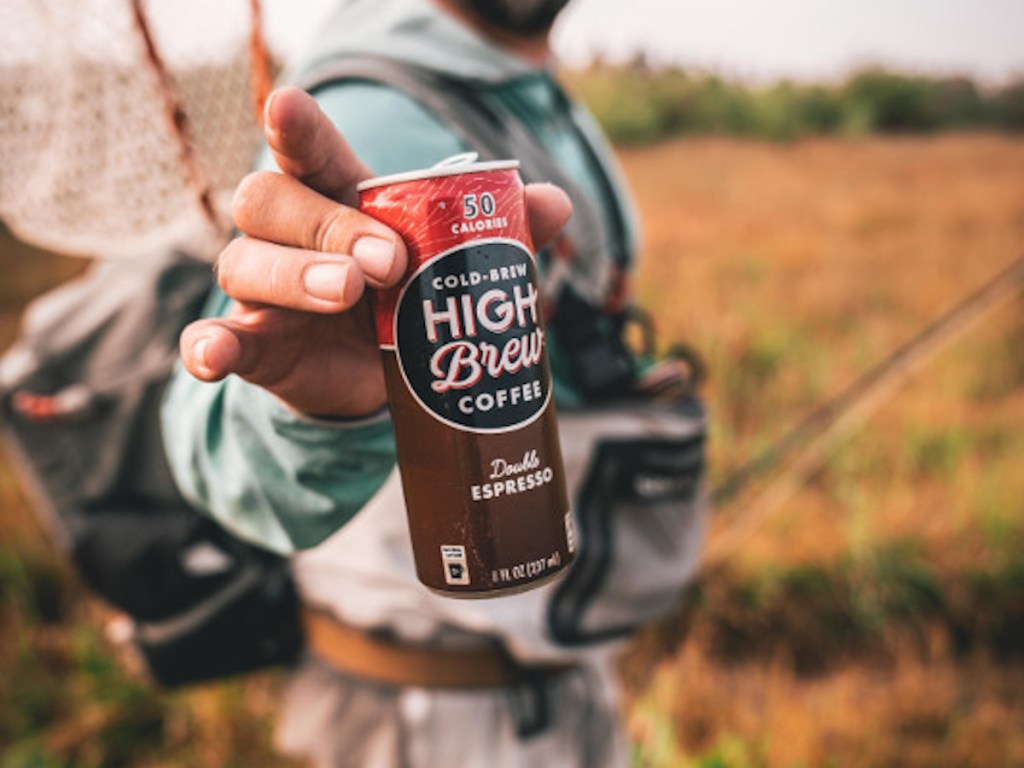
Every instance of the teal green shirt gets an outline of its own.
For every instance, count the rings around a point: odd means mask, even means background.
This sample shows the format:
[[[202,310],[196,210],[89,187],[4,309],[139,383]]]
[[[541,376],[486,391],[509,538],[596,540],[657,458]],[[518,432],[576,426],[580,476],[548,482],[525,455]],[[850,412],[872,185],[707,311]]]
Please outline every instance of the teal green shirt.
[[[266,391],[233,376],[216,383],[201,383],[179,368],[169,388],[163,410],[165,442],[172,471],[185,497],[244,539],[282,553],[314,546],[344,525],[381,486],[395,465],[395,448],[388,414],[359,422],[336,423],[310,419],[293,412]],[[578,115],[555,109],[556,89],[548,73],[501,53],[441,13],[428,0],[363,0],[344,7],[312,60],[359,51],[361,46],[386,51],[463,76],[472,74],[475,83],[515,112],[576,183],[600,200],[597,184],[577,134],[580,128],[599,143],[594,126]],[[379,176],[426,167],[466,149],[454,133],[410,97],[383,85],[347,82],[321,88],[313,94],[362,160]],[[211,315],[222,315],[229,309],[231,300],[216,290],[206,310]],[[572,399],[568,386],[555,378],[556,400]],[[611,176],[618,173],[608,151],[602,148]]]

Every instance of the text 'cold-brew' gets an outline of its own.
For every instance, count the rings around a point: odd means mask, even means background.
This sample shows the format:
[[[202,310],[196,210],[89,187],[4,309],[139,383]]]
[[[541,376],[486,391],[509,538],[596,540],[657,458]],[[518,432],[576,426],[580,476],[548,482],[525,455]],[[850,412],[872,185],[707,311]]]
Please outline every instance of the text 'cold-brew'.
[[[568,566],[574,550],[572,526],[562,467],[536,269],[528,227],[523,186],[516,161],[478,162],[470,155],[453,158],[423,171],[374,179],[360,184],[360,208],[402,234],[411,260],[402,284],[374,295],[375,319],[385,372],[418,577],[427,587],[455,596],[490,596],[537,586]]]

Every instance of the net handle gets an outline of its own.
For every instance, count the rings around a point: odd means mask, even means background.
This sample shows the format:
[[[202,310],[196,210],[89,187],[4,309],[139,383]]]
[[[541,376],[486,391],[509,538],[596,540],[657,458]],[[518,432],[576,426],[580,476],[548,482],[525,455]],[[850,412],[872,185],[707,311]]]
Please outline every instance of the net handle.
[[[131,0],[134,27],[142,41],[146,62],[156,77],[167,120],[173,137],[178,146],[178,155],[187,183],[210,226],[219,234],[228,228],[220,219],[213,203],[212,187],[200,164],[194,148],[188,117],[174,87],[173,80],[156,44],[143,4],[143,0]],[[256,124],[262,126],[264,107],[272,86],[272,68],[262,28],[262,10],[260,0],[250,0],[249,71],[249,87]]]
[[[249,47],[250,58],[249,87],[253,105],[254,119],[257,125],[263,126],[264,108],[273,84],[273,78],[271,62],[263,32],[262,9],[260,0],[250,0],[250,17],[251,21]]]

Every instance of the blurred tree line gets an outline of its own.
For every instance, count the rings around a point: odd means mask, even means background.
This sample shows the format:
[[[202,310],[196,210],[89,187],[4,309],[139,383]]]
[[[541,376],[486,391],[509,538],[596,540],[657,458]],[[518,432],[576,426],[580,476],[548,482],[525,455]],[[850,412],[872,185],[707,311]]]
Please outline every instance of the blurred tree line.
[[[785,140],[812,135],[862,135],[872,133],[924,133],[948,130],[988,130],[1024,133],[1024,76],[998,88],[984,88],[967,76],[944,77],[897,73],[876,67],[859,70],[838,84],[814,84],[783,81],[763,86],[748,85],[711,74],[690,72],[679,68],[651,68],[642,56],[627,64],[612,65],[598,61],[567,76],[572,89],[588,104],[614,142],[622,144],[643,144],[683,134],[717,134]]]

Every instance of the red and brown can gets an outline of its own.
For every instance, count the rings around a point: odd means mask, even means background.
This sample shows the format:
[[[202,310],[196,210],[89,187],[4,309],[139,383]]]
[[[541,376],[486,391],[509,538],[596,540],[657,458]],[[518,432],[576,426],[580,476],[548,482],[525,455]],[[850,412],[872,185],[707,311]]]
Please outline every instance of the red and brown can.
[[[374,295],[374,308],[418,577],[427,587],[452,596],[487,597],[537,586],[565,569],[574,554],[573,535],[556,422],[536,266],[528,227],[523,186],[516,161],[476,162],[472,155],[453,158],[427,170],[370,180],[359,185],[361,209],[401,233],[411,260],[401,284]]]

